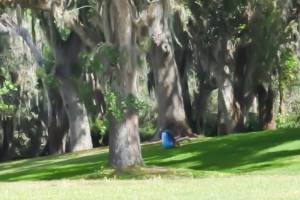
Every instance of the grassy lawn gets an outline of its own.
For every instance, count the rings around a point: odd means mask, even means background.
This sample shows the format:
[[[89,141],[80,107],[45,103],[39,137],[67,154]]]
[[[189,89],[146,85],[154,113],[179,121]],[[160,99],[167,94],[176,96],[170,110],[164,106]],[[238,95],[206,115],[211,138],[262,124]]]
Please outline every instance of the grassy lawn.
[[[93,199],[97,198],[108,199],[300,199],[300,147],[300,129],[286,129],[274,131],[235,135],[219,138],[200,138],[184,144],[180,148],[169,150],[163,149],[160,144],[151,144],[143,145],[143,154],[145,163],[147,167],[120,175],[107,168],[107,149],[96,149],[84,152],[17,161],[0,164],[0,199]]]

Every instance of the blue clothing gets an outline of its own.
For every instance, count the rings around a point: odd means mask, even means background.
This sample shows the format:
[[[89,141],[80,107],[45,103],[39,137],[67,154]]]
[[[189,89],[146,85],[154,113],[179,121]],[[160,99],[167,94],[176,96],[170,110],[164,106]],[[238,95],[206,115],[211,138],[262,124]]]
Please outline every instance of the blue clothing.
[[[174,147],[175,146],[174,141],[172,136],[168,130],[164,130],[161,135],[162,144],[165,149],[169,149]]]

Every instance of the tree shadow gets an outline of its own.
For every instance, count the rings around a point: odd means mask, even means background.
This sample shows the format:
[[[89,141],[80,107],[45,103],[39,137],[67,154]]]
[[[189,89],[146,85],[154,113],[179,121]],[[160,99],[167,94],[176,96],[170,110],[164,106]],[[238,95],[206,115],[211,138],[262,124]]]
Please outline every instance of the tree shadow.
[[[145,164],[149,166],[166,167],[188,169],[199,172],[209,172],[211,171],[223,173],[233,173],[237,174],[258,171],[266,169],[274,169],[287,166],[292,162],[299,162],[296,160],[291,160],[300,154],[300,129],[286,129],[271,132],[259,133],[253,133],[242,135],[234,135],[212,139],[208,138],[194,140],[187,145],[187,143],[183,144],[180,148],[170,149],[169,150],[163,149],[160,143],[144,145],[142,149]],[[107,170],[107,165],[108,156],[107,149],[102,150],[96,149],[97,150],[62,155],[60,156],[52,156],[20,161],[4,163],[0,165],[0,181],[14,181],[29,180],[33,181],[38,180],[83,179],[104,178],[103,174],[103,170]]]
[[[291,150],[291,144],[288,149],[284,149],[275,151],[271,149],[271,148],[292,142],[300,139],[300,129],[287,129],[266,133],[260,133],[240,135],[235,135],[214,139],[208,139],[201,141],[196,141],[189,145],[185,145],[180,148],[170,150],[166,150],[161,147],[154,148],[152,147],[148,147],[144,148],[144,156],[146,164],[152,165],[178,167],[186,168],[196,170],[215,171],[241,173],[256,171],[268,168],[273,168],[282,167],[288,164],[283,160],[289,157],[300,155],[300,145],[295,147],[295,144]]]
[[[108,157],[107,152],[100,154],[98,151],[91,155],[81,155],[77,153],[73,154],[69,154],[60,156],[50,156],[49,159],[44,158],[40,158],[26,161],[15,164],[13,162],[5,164],[4,166],[0,166],[0,171],[5,170],[8,172],[0,174],[0,181],[8,181],[31,180],[46,180],[69,179],[76,179],[76,177],[79,177],[99,171],[103,166],[107,166],[107,161]]]

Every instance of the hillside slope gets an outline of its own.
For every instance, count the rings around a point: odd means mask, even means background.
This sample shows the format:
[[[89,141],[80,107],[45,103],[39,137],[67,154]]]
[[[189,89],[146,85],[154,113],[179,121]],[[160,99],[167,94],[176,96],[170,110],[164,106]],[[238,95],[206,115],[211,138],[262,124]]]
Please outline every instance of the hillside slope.
[[[143,155],[146,166],[153,166],[158,174],[167,172],[164,169],[169,169],[176,174],[178,172],[182,175],[192,176],[217,175],[231,175],[252,174],[261,175],[265,174],[274,175],[300,175],[300,129],[286,129],[282,130],[252,133],[240,135],[234,135],[218,138],[201,138],[185,143],[179,148],[168,150],[163,149],[160,144],[151,144],[143,145]],[[69,154],[16,161],[0,164],[0,181],[39,180],[74,179],[81,179],[102,178],[109,175],[113,172],[106,168],[108,155],[106,148]]]

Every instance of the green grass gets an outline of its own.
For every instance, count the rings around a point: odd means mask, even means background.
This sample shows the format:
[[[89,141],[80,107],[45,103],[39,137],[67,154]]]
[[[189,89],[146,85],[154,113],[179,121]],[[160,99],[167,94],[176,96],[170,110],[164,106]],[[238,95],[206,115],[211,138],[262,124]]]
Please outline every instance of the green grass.
[[[110,200],[130,199],[153,200],[162,200],[160,199],[172,200],[238,200],[298,200],[300,195],[299,187],[300,183],[299,177],[271,176],[265,177],[247,176],[241,177],[213,178],[189,179],[179,179],[175,181],[167,179],[133,180],[121,181],[123,180],[106,180],[90,181],[82,180],[70,181],[66,180],[45,182],[24,182],[0,183],[1,200],[22,200],[26,199],[31,200],[93,200],[99,199]]]
[[[298,188],[300,188],[300,129],[281,129],[283,130],[253,133],[216,138],[200,138],[184,144],[179,148],[168,150],[163,149],[160,144],[151,144],[143,145],[143,157],[147,167],[124,173],[120,175],[107,168],[107,160],[108,156],[107,149],[100,149],[70,154],[9,162],[0,164],[0,189],[1,199],[31,199],[35,196],[42,197],[36,199],[83,199],[107,198],[120,199],[120,195],[129,199],[135,199],[133,195],[138,191],[139,199],[162,199],[160,195],[166,199],[216,199],[297,199],[300,195]],[[169,191],[172,195],[167,197]],[[60,192],[63,187],[65,192]]]

